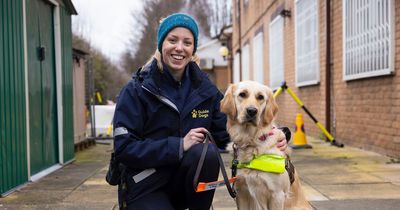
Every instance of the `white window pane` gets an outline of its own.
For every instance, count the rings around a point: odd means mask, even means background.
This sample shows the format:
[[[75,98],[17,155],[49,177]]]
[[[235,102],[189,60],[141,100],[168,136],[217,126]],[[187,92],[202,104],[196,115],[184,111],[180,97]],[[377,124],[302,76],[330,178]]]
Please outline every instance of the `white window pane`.
[[[249,44],[246,44],[242,49],[242,81],[247,80],[249,80],[249,48]]]
[[[296,85],[301,86],[313,84],[317,84],[319,81],[319,60],[318,19],[318,9],[317,0],[297,0],[296,3],[295,13],[296,23],[295,29],[296,33],[296,52],[295,56],[296,62]]]
[[[233,67],[233,83],[238,83],[240,80],[240,59],[239,61],[240,57],[240,53],[235,53]]]
[[[394,55],[393,51],[394,45],[394,0],[368,0],[358,1],[343,0],[344,9],[343,10],[343,35],[344,39],[343,46],[343,74],[345,80],[349,80],[390,74],[393,72],[394,60]]]
[[[262,85],[264,82],[264,77],[263,58],[263,33],[261,32],[254,37],[253,42],[253,79],[258,82],[260,82]]]
[[[284,62],[283,55],[284,57],[283,50],[283,18],[279,16],[270,24],[269,52],[270,80],[270,87],[274,89],[279,88],[284,80]]]

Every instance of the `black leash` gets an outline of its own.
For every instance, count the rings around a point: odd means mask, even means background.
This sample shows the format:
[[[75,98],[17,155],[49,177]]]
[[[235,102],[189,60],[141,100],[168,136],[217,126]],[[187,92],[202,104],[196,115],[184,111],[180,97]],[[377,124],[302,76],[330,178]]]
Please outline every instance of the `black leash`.
[[[210,142],[215,145],[215,149],[217,149],[217,147],[214,140],[212,136],[209,132],[205,132],[205,141],[203,147],[203,148],[198,164],[193,181],[193,185],[195,190],[197,189],[198,181],[199,176],[202,168],[207,151],[208,145]],[[220,155],[218,149],[217,151],[217,155],[219,162],[220,167],[225,184],[229,193],[232,198],[236,198],[236,192],[232,188],[229,181],[224,165],[223,161]]]

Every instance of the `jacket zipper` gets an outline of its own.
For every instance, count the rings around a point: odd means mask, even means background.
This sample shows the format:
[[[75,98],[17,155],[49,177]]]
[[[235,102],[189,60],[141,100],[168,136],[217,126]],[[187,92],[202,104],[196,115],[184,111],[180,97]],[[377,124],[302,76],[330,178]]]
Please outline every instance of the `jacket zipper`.
[[[180,113],[178,109],[174,103],[167,98],[161,95],[159,95],[153,92],[144,86],[142,84],[142,88],[153,95],[160,100],[160,101],[173,109],[178,112],[179,116],[180,114]]]
[[[179,116],[179,132],[180,136],[183,136],[181,122],[182,121],[180,112],[179,111],[175,104],[167,98],[161,95],[155,93],[150,90],[143,85],[142,86],[143,89],[151,94],[161,101],[163,103],[171,108],[177,112]]]

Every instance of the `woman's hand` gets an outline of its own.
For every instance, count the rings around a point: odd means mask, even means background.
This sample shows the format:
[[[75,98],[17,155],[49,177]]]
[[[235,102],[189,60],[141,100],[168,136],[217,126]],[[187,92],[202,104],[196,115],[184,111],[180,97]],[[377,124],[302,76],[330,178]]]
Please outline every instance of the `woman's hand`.
[[[283,135],[283,137],[278,139],[277,148],[283,152],[287,149],[288,145],[287,146],[287,141],[285,135]]]
[[[184,151],[186,151],[192,147],[194,145],[200,143],[202,143],[205,139],[204,133],[208,130],[202,127],[198,127],[200,128],[195,128],[190,130],[185,136],[183,139],[183,147]]]

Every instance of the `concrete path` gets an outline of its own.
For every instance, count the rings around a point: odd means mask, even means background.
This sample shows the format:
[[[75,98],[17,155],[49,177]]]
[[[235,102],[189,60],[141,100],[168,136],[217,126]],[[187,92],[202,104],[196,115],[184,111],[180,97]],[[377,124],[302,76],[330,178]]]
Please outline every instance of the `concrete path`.
[[[355,210],[400,210],[400,165],[399,161],[374,153],[346,146],[342,148],[335,147],[326,142],[308,137],[308,143],[312,145],[313,149],[294,150],[291,156],[293,162],[299,173],[307,197],[315,208],[319,210],[344,210],[348,209]],[[108,185],[104,180],[111,149],[111,145],[99,144],[76,154],[76,161],[34,183],[30,183],[5,198],[0,198],[0,209],[21,209],[25,210],[54,209],[89,209],[109,210],[117,209],[116,188]],[[223,186],[216,191],[213,203],[213,210],[232,210],[236,209],[234,201]],[[222,155],[229,175],[230,173],[229,165],[232,158],[232,153]]]
[[[51,210],[55,209],[66,210],[107,210],[114,209],[117,203],[117,191],[116,187],[110,186],[104,180],[112,146],[110,145],[97,144],[97,145],[76,153],[76,161],[33,183],[28,183],[26,186],[4,198],[0,198],[0,209],[25,210]]]

